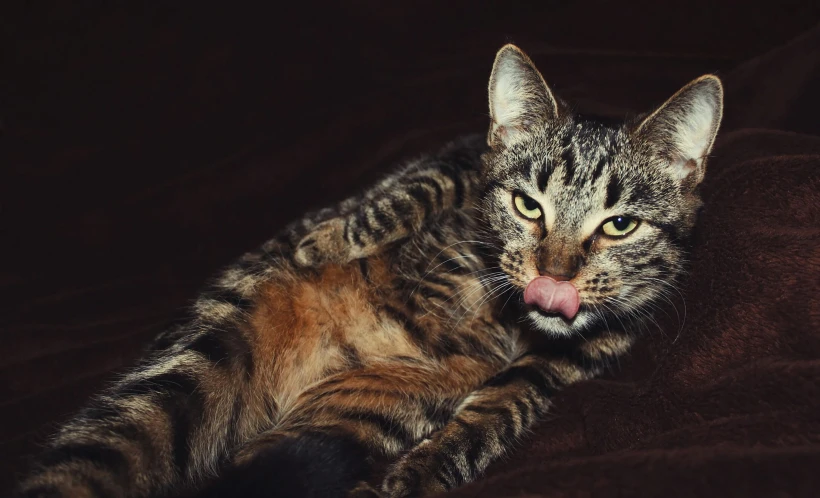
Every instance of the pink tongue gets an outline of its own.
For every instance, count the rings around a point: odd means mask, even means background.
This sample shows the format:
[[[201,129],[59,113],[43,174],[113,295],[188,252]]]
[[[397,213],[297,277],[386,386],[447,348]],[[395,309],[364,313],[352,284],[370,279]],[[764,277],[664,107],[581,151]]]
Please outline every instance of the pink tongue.
[[[549,277],[540,276],[534,279],[527,286],[524,293],[524,300],[526,304],[535,305],[545,312],[555,312],[563,314],[567,318],[571,319],[577,314],[580,304],[579,294],[575,287],[570,283],[565,281],[559,282]]]

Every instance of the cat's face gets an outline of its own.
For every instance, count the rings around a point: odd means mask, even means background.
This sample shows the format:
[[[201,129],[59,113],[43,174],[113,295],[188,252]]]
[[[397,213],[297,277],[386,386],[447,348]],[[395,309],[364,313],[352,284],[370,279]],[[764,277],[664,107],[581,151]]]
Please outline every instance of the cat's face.
[[[685,256],[682,242],[690,232],[700,203],[696,193],[721,116],[722,96],[719,80],[711,76],[694,81],[643,121],[609,124],[573,116],[552,94],[530,61],[520,50],[507,46],[499,52],[490,86],[492,126],[489,137],[491,149],[485,156],[485,183],[482,212],[499,254],[499,265],[510,283],[527,296],[526,315],[537,328],[554,335],[581,332],[605,319],[617,325],[650,313],[655,303],[672,292],[673,281],[681,272]]]

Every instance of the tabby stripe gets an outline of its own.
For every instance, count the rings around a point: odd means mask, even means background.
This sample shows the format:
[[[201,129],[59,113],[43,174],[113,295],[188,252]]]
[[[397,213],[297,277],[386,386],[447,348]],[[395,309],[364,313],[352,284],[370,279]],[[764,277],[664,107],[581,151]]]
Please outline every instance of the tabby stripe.
[[[503,441],[500,441],[500,444],[509,444],[515,442],[523,424],[524,417],[522,414],[519,419],[521,422],[516,422],[515,415],[512,407],[505,407],[504,412],[499,414],[504,422],[499,426],[503,428]],[[518,410],[518,400],[515,405]]]
[[[344,419],[357,421],[366,423],[377,428],[382,434],[399,441],[406,447],[414,443],[415,439],[411,433],[399,422],[381,414],[369,411],[357,410],[335,409],[333,412],[339,417]]]
[[[606,156],[602,155],[597,162],[592,174],[591,181],[593,184],[599,179],[603,172],[604,167],[606,163]]]
[[[470,479],[476,472],[475,460],[476,456],[481,454],[485,448],[486,434],[471,424],[456,417],[453,421],[460,429],[463,434],[460,439],[468,444],[467,452],[463,453],[459,450],[447,452],[445,455],[445,461],[450,461],[455,469],[456,485],[460,486]],[[467,468],[461,468],[455,460],[458,456],[465,459]],[[463,471],[467,471],[467,476]]]
[[[450,245],[447,241],[447,235],[444,234],[440,226],[436,225],[429,228],[428,234],[432,236],[437,243],[444,245]]]
[[[453,410],[450,406],[441,406],[437,403],[434,404],[425,404],[423,407],[425,419],[435,426],[438,427],[444,426],[452,418]]]
[[[381,229],[387,232],[391,232],[395,230],[395,220],[391,217],[387,215],[384,209],[374,209],[373,214],[375,218]]]
[[[505,441],[514,441],[519,428],[517,427],[513,413],[510,407],[503,406],[499,407],[473,406],[467,406],[461,412],[470,412],[486,416],[500,417],[503,422],[492,424],[496,427],[502,427],[504,430],[504,437]],[[514,400],[515,406],[519,409],[526,406],[522,401]],[[524,421],[524,415],[520,419]]]
[[[352,238],[351,242],[357,246],[361,246],[360,247],[364,245],[362,240],[361,235],[357,227],[354,227],[351,232],[351,236]]]
[[[355,211],[354,217],[357,223],[358,231],[363,232],[369,236],[373,237],[374,236],[372,227],[371,226],[364,207]]]
[[[212,329],[200,334],[183,349],[194,352],[204,357],[214,364],[226,368],[233,362],[238,363],[242,368],[244,372],[252,373],[254,367],[252,347],[238,330],[218,330]]]
[[[342,347],[341,351],[345,361],[348,366],[354,368],[362,366],[362,360],[358,350],[354,347],[348,344],[347,344]]]
[[[442,301],[448,301],[453,296],[449,296],[424,283],[423,283],[418,286],[418,291],[424,298],[429,300],[436,299]]]
[[[488,381],[486,385],[493,387],[506,387],[521,380],[525,381],[535,387],[539,394],[548,398],[554,396],[557,391],[556,385],[561,383],[554,383],[554,377],[531,365],[517,365],[509,368]]]
[[[574,178],[575,174],[574,152],[573,151],[571,142],[567,139],[564,142],[565,147],[561,155],[564,164],[565,170],[564,184],[569,186]]]
[[[45,454],[41,460],[42,464],[48,466],[54,466],[61,463],[76,461],[82,461],[91,463],[100,468],[106,468],[118,475],[123,475],[127,473],[129,468],[128,461],[120,450],[111,447],[102,443],[68,443],[52,449]]]
[[[495,180],[490,180],[486,185],[484,189],[484,194],[487,194],[493,191],[502,187],[501,183]]]
[[[173,434],[173,461],[179,472],[185,472],[190,456],[189,442],[193,432],[202,422],[205,405],[205,398],[198,388],[198,380],[190,374],[178,372],[168,372],[152,377],[137,380],[122,387],[118,397],[158,394],[163,411],[168,414]]]
[[[608,209],[612,208],[620,199],[622,191],[619,178],[615,175],[612,175],[607,186],[606,193],[606,197],[604,207]]]
[[[368,262],[366,258],[359,258],[358,263],[360,273],[365,281],[370,282],[369,275],[369,266]]]
[[[444,193],[442,187],[438,181],[433,178],[429,177],[415,177],[410,180],[415,184],[420,185],[425,185],[430,187],[433,191],[435,195],[435,199],[436,207],[444,207],[443,197]],[[428,210],[425,214],[425,218],[434,212],[434,210]]]
[[[434,474],[447,483],[447,489],[451,489],[459,486],[460,483],[461,473],[458,467],[450,456],[449,451],[459,451],[456,449],[444,448],[440,450],[440,457],[438,462],[439,466],[438,471]]]
[[[464,429],[466,435],[465,439],[468,443],[468,447],[465,456],[466,461],[469,468],[469,475],[464,477],[469,480],[479,472],[478,463],[487,450],[488,442],[488,433],[493,430],[489,428],[475,427],[473,424],[465,424]],[[502,427],[510,425],[512,421],[504,420]],[[493,427],[500,425],[495,421]]]
[[[413,221],[413,209],[414,205],[406,200],[405,199],[390,199],[390,207],[399,221],[406,230],[411,231],[413,228],[412,219]]]
[[[114,435],[131,444],[136,444],[141,451],[145,460],[150,461],[156,461],[155,440],[146,431],[146,427],[142,426],[123,417],[109,401],[97,400],[95,404],[88,407],[81,411],[78,417],[84,425],[95,426],[104,425],[105,431]]]
[[[428,190],[423,187],[419,185],[412,185],[407,189],[407,193],[418,202],[423,205],[424,210],[423,217],[426,220],[427,213],[431,213],[434,209],[433,204],[430,198],[430,194]]]
[[[437,480],[445,484],[445,489],[450,489],[458,487],[460,482],[460,476],[461,474],[454,462],[445,454],[441,459],[438,470],[434,475]]]
[[[498,355],[496,352],[489,348],[479,339],[471,335],[465,335],[461,337],[462,341],[466,343],[469,348],[471,353],[476,356],[484,358],[491,357],[497,357]]]
[[[680,235],[676,226],[671,224],[661,223],[654,223],[663,233],[667,235],[671,242],[677,246],[682,246],[682,238]]]
[[[464,273],[469,271],[469,269],[456,262],[466,258],[460,258],[460,254],[457,259],[448,257],[439,264],[446,269],[446,273],[464,274]]]
[[[469,405],[462,408],[461,412],[471,412],[483,415],[491,414],[495,414],[497,409],[493,407],[477,405]]]
[[[629,203],[638,205],[647,204],[653,204],[656,202],[652,193],[647,186],[640,183],[633,183],[631,186],[631,190],[629,194]]]
[[[532,407],[528,405],[523,401],[519,399],[515,399],[513,402],[515,407],[518,411],[520,420],[521,427],[528,427],[534,422],[531,417],[530,411]]]
[[[462,207],[464,203],[465,193],[465,188],[461,173],[457,168],[450,164],[444,164],[440,165],[440,172],[448,178],[450,179],[454,186],[454,206],[458,208]]]
[[[424,281],[444,287],[448,289],[453,289],[455,285],[454,283],[450,281],[445,278],[434,273],[431,273],[425,277],[424,276]]]
[[[440,469],[439,471],[435,473],[434,477],[442,486],[445,490],[453,489],[452,488],[456,486],[455,485],[450,483],[450,482],[446,477],[442,475],[442,470]]]
[[[545,162],[543,167],[539,170],[537,178],[537,183],[538,189],[542,192],[546,192],[547,187],[549,179],[552,172],[550,167],[549,169],[549,164]]]
[[[350,218],[345,216],[344,221],[343,233],[342,236],[343,240],[348,241],[346,242],[351,242],[350,235]]]
[[[434,353],[437,356],[444,357],[463,354],[463,350],[459,342],[454,338],[446,334],[444,334],[437,337],[433,345]]]
[[[424,344],[426,340],[426,332],[423,330],[404,313],[396,308],[389,305],[383,305],[381,309],[393,319],[403,325],[414,341],[418,344]]]

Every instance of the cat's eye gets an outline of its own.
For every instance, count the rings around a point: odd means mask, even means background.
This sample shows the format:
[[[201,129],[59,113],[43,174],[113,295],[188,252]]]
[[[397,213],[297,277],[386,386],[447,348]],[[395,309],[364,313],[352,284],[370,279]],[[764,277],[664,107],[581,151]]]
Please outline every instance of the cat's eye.
[[[611,237],[622,237],[632,232],[638,226],[638,221],[632,218],[624,216],[616,216],[605,221],[601,228],[604,234]]]
[[[542,211],[538,202],[527,196],[522,194],[514,194],[514,202],[516,209],[525,217],[534,220],[540,218],[542,214]]]

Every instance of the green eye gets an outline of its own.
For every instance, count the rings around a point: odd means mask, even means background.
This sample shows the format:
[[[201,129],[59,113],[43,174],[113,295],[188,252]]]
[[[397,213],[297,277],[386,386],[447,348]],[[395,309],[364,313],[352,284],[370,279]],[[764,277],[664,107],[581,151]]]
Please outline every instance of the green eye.
[[[637,220],[623,216],[618,216],[608,219],[602,226],[602,231],[607,235],[613,237],[621,237],[625,236],[634,230],[638,224]]]
[[[514,203],[517,210],[526,218],[534,220],[540,218],[542,214],[540,206],[536,201],[529,197],[521,194],[514,194]]]

